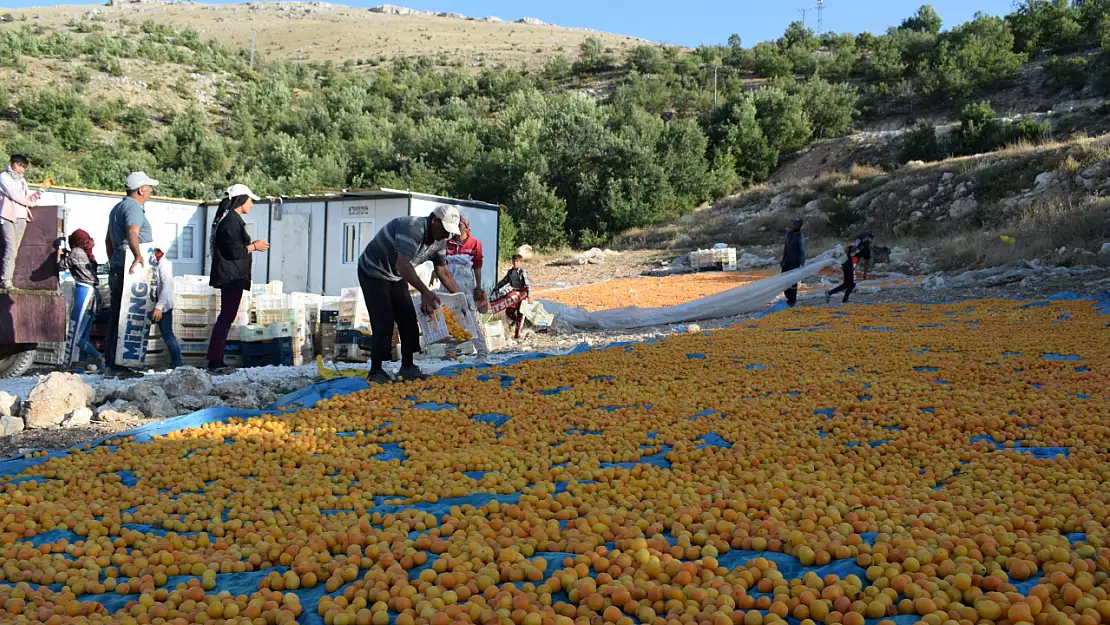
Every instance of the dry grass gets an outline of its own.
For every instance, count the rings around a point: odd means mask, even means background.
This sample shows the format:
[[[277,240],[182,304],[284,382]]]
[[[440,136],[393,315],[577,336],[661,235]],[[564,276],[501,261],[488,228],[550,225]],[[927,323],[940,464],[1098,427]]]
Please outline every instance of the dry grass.
[[[946,237],[938,244],[937,256],[944,270],[998,266],[1021,259],[1046,258],[1060,248],[1067,248],[1068,252],[1064,257],[1056,257],[1056,262],[1075,264],[1096,262],[1097,258],[1085,258],[1071,253],[1075,248],[1095,252],[1102,242],[1110,240],[1110,198],[1091,198],[1079,203],[1065,199],[1038,203],[998,227],[975,232],[966,232]],[[1006,244],[1000,239],[1003,235],[1016,239],[1013,245]]]
[[[264,3],[217,5],[194,4],[139,4],[95,7],[102,13],[96,17],[110,35],[123,19],[138,23],[147,19],[181,28],[195,28],[203,39],[217,39],[229,46],[249,48],[253,31],[257,31],[257,50],[267,57],[294,60],[321,61],[376,60],[418,56],[439,57],[465,68],[497,66],[537,66],[560,54],[576,58],[579,44],[588,37],[596,37],[617,53],[646,41],[636,38],[579,29],[435,17],[377,14],[362,8],[304,3]],[[16,20],[0,28],[18,28],[25,24],[55,26],[85,19],[90,7],[73,5],[10,10]]]
[[[852,179],[859,180],[877,177],[884,174],[885,170],[881,167],[876,165],[855,163],[851,167],[848,174]]]

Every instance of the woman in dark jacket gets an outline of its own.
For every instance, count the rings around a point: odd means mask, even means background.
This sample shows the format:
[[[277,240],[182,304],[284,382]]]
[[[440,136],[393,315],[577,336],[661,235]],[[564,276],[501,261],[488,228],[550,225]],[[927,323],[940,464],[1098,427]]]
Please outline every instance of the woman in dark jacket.
[[[251,241],[242,217],[250,212],[254,201],[259,200],[246,185],[237,184],[231,186],[217,210],[211,246],[212,261],[210,285],[221,291],[221,302],[220,313],[214,326],[207,352],[208,367],[211,371],[225,369],[224,354],[228,333],[238,314],[243,292],[251,288],[251,253],[268,251],[268,243],[263,239]]]
[[[71,342],[68,347],[69,362],[75,363],[80,361],[82,353],[94,361],[102,371],[105,366],[104,358],[92,344],[89,339],[92,323],[99,306],[97,264],[93,252],[94,242],[89,234],[81,229],[76,229],[68,238],[69,250],[60,250],[61,255],[60,264],[61,269],[69,271],[75,283],[73,302],[70,318]]]

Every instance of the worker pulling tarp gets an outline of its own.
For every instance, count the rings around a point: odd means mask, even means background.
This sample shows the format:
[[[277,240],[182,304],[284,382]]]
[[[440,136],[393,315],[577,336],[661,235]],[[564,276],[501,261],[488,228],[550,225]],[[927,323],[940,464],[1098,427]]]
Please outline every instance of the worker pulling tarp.
[[[641,308],[632,306],[594,312],[545,300],[541,301],[546,310],[554,315],[557,320],[579,329],[627,329],[721,318],[756,312],[793,284],[817,274],[823,269],[840,264],[846,258],[843,249],[838,246],[825,252],[802,267],[699,299],[674,306],[658,308]]]

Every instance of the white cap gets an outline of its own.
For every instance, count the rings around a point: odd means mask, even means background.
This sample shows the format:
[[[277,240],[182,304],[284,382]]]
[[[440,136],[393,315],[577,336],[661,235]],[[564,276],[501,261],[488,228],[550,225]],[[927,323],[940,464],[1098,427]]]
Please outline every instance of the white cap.
[[[248,196],[254,201],[258,201],[261,199],[252,192],[248,186],[243,184],[234,184],[227,188],[227,195],[232,198],[244,195]]]
[[[460,234],[460,214],[456,207],[445,204],[440,204],[434,210],[432,215],[440,219],[444,227],[449,234],[454,235]]]
[[[135,191],[145,186],[149,186],[153,187],[159,185],[159,181],[152,179],[144,172],[140,171],[136,171],[127,176],[125,182],[126,189],[129,191]]]

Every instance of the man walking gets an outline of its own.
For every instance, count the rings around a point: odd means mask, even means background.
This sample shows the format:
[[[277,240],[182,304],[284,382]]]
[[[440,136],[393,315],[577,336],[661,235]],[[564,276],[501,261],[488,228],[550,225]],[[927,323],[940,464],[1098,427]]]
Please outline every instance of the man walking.
[[[0,288],[10,290],[14,288],[13,280],[17,255],[28,223],[33,221],[33,215],[29,209],[37,204],[40,197],[40,192],[30,193],[24,176],[28,161],[24,155],[16,154],[11,156],[6,170],[0,174]]]
[[[124,271],[134,274],[136,267],[143,267],[145,263],[140,248],[140,244],[153,242],[151,225],[146,217],[144,208],[153,193],[153,187],[159,185],[158,181],[150,178],[142,171],[130,173],[126,179],[127,196],[114,206],[110,213],[106,241],[106,246],[110,253],[109,285],[111,296],[110,316],[106,347],[106,360],[111,373],[118,375],[120,371],[116,363],[119,322],[123,296]],[[129,249],[134,259],[128,268],[124,267]]]
[[[794,218],[791,228],[787,231],[783,257],[780,265],[784,273],[804,266],[806,257],[805,238],[801,231],[803,221],[799,218]],[[799,284],[795,283],[784,292],[788,306],[793,307],[796,303]]]
[[[434,263],[436,276],[450,293],[459,293],[459,288],[447,267],[446,250],[447,238],[460,233],[460,214],[455,206],[440,204],[429,217],[398,217],[386,224],[366,247],[359,260],[358,269],[359,282],[370,318],[373,340],[371,355],[372,366],[367,379],[380,383],[391,381],[381,365],[390,358],[394,325],[398,329],[401,343],[402,365],[398,374],[405,379],[417,379],[425,377],[415,365],[413,356],[419,349],[419,326],[412,300],[409,294],[409,285],[421,293],[421,309],[424,314],[433,314],[440,303],[439,297],[417,275],[415,268],[427,261]]]

